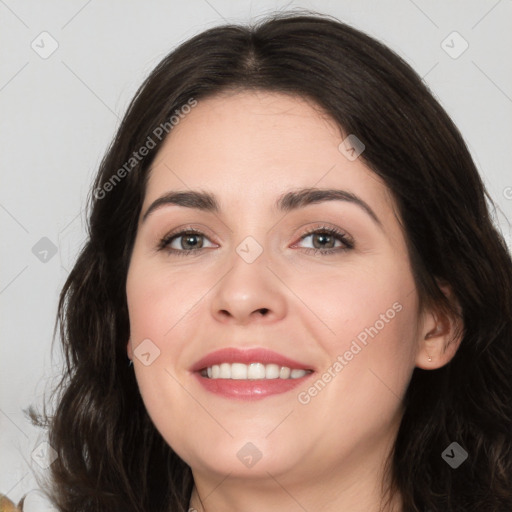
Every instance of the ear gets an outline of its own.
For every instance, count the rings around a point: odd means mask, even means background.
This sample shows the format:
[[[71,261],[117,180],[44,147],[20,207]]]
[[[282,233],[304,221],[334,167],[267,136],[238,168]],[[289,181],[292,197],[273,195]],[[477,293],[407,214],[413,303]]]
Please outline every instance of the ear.
[[[460,345],[463,335],[462,310],[459,303],[452,292],[451,288],[447,285],[439,285],[440,288],[456,309],[457,314],[453,315],[440,310],[441,309],[430,308],[422,313],[422,317],[421,326],[418,332],[418,348],[416,358],[416,366],[426,370],[438,369],[449,363],[454,356]]]
[[[131,340],[130,338],[127,343],[127,354],[129,359],[132,360],[133,360],[133,352]]]

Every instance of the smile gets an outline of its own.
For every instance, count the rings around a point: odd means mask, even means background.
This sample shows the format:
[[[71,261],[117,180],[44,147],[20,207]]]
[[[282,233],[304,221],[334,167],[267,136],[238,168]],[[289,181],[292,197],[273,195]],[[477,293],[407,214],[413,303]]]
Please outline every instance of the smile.
[[[257,400],[278,395],[285,395],[312,378],[315,371],[314,367],[310,366],[304,361],[295,360],[267,348],[250,348],[226,347],[210,353],[203,357],[190,367],[190,370],[202,388],[210,394],[216,395],[224,399],[245,400]]]
[[[224,362],[224,363],[212,365],[202,370],[201,375],[210,379],[256,380],[285,379],[296,379],[301,378],[311,372],[311,370],[299,369],[292,368],[285,366],[280,366],[276,364],[264,364],[260,362],[256,362],[248,364],[240,363],[232,363]]]

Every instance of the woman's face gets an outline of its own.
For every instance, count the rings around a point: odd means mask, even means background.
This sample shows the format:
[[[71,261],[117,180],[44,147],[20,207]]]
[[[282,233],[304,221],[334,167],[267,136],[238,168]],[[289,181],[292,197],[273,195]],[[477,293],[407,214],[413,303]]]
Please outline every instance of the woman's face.
[[[401,418],[401,402],[416,362],[421,316],[405,242],[389,192],[381,180],[366,167],[355,151],[339,149],[343,138],[335,124],[304,99],[268,92],[241,92],[202,100],[174,127],[158,154],[151,170],[126,283],[131,337],[127,348],[147,411],[167,443],[200,475],[273,476],[280,482],[311,480],[312,473],[325,480],[349,473],[357,478],[356,466],[371,472],[391,447]],[[174,192],[210,194],[216,201],[182,200],[150,208],[158,199]],[[302,195],[301,189],[341,191],[337,194]]]

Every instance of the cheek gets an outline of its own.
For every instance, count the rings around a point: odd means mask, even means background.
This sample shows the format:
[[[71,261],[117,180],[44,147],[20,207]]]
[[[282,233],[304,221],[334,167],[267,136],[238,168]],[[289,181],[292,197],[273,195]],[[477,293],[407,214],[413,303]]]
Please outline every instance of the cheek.
[[[323,300],[319,299],[308,304],[334,333],[329,332],[323,324],[316,319],[311,320],[310,327],[316,334],[325,355],[325,363],[319,372],[318,378],[307,387],[298,391],[299,410],[304,428],[318,429],[316,422],[318,417],[329,418],[328,427],[322,428],[322,436],[333,451],[345,449],[347,439],[366,446],[397,422],[400,414],[402,401],[414,368],[415,344],[415,326],[417,321],[416,294],[412,293],[407,279],[379,279],[375,276],[367,281],[346,279],[344,287],[325,281]]]
[[[200,299],[204,294],[204,281],[183,278],[183,273],[172,272],[165,274],[146,263],[134,260],[128,274],[126,289],[130,322],[130,335],[136,359],[139,348],[150,339],[152,344],[147,345],[143,352],[150,352],[151,364],[145,365],[141,359],[135,362],[135,372],[138,386],[148,414],[156,427],[170,445],[184,446],[187,436],[207,436],[207,432],[194,433],[204,427],[200,424],[190,424],[190,418],[201,417],[205,413],[190,396],[183,384],[184,377],[183,370],[179,366],[187,340],[185,327],[190,324],[200,306]]]
[[[148,266],[143,267],[135,264],[129,270],[126,289],[132,339],[135,345],[145,338],[151,338],[162,349],[166,341],[173,335],[173,331],[182,319],[188,322],[198,314],[199,304],[205,292],[206,280],[202,276],[195,277],[176,270],[169,272],[158,271]]]
[[[180,386],[176,379],[176,362],[180,360],[186,342],[180,321],[185,320],[194,315],[194,304],[198,301],[199,289],[196,294],[194,282],[176,277],[165,276],[146,262],[133,259],[127,278],[126,290],[130,327],[130,336],[137,379],[141,393],[149,413],[155,420],[159,410],[163,410],[180,402]],[[159,403],[162,397],[166,398],[166,403]]]
[[[307,269],[295,269],[284,275],[283,279],[297,295],[303,305],[297,304],[305,313],[309,323],[316,335],[316,339],[330,349],[341,349],[347,341],[357,338],[363,343],[385,333],[397,333],[415,323],[417,303],[415,285],[411,274],[406,266],[401,266],[390,257],[377,259],[369,264],[362,265],[355,259],[342,266],[312,266]],[[392,336],[390,342],[394,343],[396,336]]]
[[[326,401],[346,401],[351,397],[361,403],[371,403],[375,396],[389,395],[392,400],[396,400],[393,393],[400,397],[406,388],[414,367],[416,347],[416,327],[418,319],[416,290],[412,276],[407,270],[407,266],[400,266],[391,258],[366,267],[348,266],[337,272],[318,272],[297,277],[290,286],[307,305],[302,320],[323,350],[323,371],[328,372],[325,378],[331,391],[324,394],[321,382],[318,387]],[[311,389],[311,396],[317,392]]]

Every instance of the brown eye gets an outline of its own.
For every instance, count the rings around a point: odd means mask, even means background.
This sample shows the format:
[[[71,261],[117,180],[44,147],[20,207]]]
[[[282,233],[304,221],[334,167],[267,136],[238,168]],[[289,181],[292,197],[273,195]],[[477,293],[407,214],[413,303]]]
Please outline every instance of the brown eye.
[[[175,238],[181,238],[181,249],[187,250],[201,248],[203,244],[201,236],[203,236],[193,233],[188,233]]]
[[[322,227],[308,232],[300,238],[301,242],[311,237],[313,248],[304,248],[306,253],[311,251],[315,254],[319,253],[325,255],[349,250],[353,248],[354,244],[352,240],[349,236],[334,228],[330,227]]]
[[[189,254],[195,252],[200,252],[204,247],[204,241],[209,239],[201,232],[194,230],[186,230],[177,233],[169,234],[160,241],[158,247],[159,250],[165,250],[171,253],[182,255]]]

